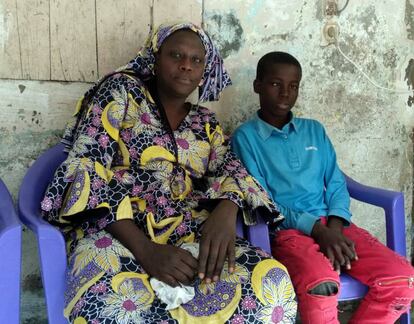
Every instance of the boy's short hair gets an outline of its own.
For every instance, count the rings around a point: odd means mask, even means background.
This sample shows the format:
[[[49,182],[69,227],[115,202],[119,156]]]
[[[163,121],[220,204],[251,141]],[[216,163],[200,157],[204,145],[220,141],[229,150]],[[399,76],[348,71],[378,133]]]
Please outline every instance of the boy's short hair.
[[[275,64],[279,63],[284,64],[290,64],[294,65],[298,67],[301,73],[302,73],[302,68],[299,62],[296,58],[289,54],[285,52],[273,51],[275,52],[270,52],[261,57],[257,65],[256,78],[258,80],[263,80],[263,78],[269,65],[271,64]]]

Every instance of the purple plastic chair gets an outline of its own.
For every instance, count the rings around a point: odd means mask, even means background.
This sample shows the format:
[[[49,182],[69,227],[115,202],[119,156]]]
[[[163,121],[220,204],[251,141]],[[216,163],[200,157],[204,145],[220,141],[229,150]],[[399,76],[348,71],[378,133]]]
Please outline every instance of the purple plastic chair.
[[[40,213],[40,204],[47,186],[51,180],[55,170],[65,159],[67,155],[63,151],[63,145],[58,145],[50,149],[40,156],[28,170],[24,178],[20,188],[18,200],[18,210],[21,221],[35,233],[37,238],[42,280],[44,289],[48,319],[50,324],[56,324],[69,323],[63,315],[64,303],[65,279],[65,272],[67,264],[65,244],[62,234],[55,228],[41,218]]]
[[[21,235],[22,229],[15,210],[11,196],[3,182],[0,179],[0,271],[1,275],[0,284],[0,323],[5,323],[18,324],[20,315],[19,309],[20,307],[20,285],[21,263]]]
[[[405,225],[404,198],[402,193],[372,187],[361,184],[349,177],[345,175],[348,189],[351,197],[359,201],[383,208],[385,212],[386,224],[386,239],[388,247],[404,257],[406,256]],[[366,293],[368,288],[357,280],[346,274],[340,275],[341,283],[341,291],[339,297],[339,301],[344,301],[362,298]],[[271,252],[269,235],[267,226],[262,219],[258,217],[259,221],[257,225],[246,228],[247,233],[247,237],[252,244],[261,248],[268,253]],[[400,324],[410,324],[410,311],[400,317]]]
[[[19,214],[22,222],[35,232],[37,237],[43,286],[45,294],[46,304],[49,323],[55,324],[68,323],[63,314],[64,304],[65,280],[65,273],[67,265],[67,259],[64,239],[61,233],[54,227],[42,219],[40,213],[40,204],[47,186],[51,180],[57,167],[66,159],[67,155],[63,150],[64,146],[62,144],[58,144],[45,152],[38,158],[28,170],[23,180],[19,193],[18,204]],[[239,220],[237,224],[237,232],[239,236],[243,236],[243,223]]]

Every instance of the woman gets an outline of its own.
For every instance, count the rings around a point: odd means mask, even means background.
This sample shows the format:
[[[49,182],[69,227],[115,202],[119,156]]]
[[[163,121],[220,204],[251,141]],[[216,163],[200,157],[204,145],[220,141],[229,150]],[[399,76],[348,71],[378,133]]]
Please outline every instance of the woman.
[[[279,220],[277,211],[262,188],[248,174],[228,149],[226,140],[213,113],[203,107],[186,102],[186,98],[199,86],[199,101],[217,100],[220,92],[231,83],[218,52],[205,32],[193,24],[185,23],[171,26],[160,26],[149,38],[137,57],[125,67],[106,77],[85,94],[78,105],[74,121],[65,133],[64,139],[69,151],[68,159],[59,167],[42,203],[45,219],[61,227],[66,236],[69,255],[65,314],[73,323],[230,323],[257,322],[292,323],[296,312],[293,289],[285,268],[279,263],[235,235],[236,216],[239,209],[244,211],[245,223],[252,224],[251,212],[259,207],[275,220]],[[148,277],[154,277],[172,286],[191,285],[195,288],[195,298],[173,310],[166,310],[166,305],[156,298]],[[198,260],[179,246],[183,243],[200,243]]]

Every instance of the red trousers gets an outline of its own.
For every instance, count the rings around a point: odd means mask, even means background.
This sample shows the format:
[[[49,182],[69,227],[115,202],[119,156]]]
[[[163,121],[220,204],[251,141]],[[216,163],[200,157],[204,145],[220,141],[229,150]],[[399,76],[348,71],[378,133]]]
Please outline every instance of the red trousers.
[[[383,324],[394,323],[401,315],[409,309],[411,302],[414,298],[414,268],[403,258],[382,244],[365,230],[352,224],[344,229],[344,235],[354,241],[358,260],[351,262],[351,270],[343,270],[369,287],[369,290],[349,323],[366,324]],[[291,229],[278,231],[272,245],[272,253],[276,259],[286,266],[291,277],[298,299],[298,309],[303,324],[339,323],[337,313],[337,295],[329,296],[313,295],[308,292],[323,282],[335,282],[340,287],[339,277],[327,258],[320,252],[319,247],[312,238],[296,230]],[[326,219],[322,217],[322,222],[326,225]]]

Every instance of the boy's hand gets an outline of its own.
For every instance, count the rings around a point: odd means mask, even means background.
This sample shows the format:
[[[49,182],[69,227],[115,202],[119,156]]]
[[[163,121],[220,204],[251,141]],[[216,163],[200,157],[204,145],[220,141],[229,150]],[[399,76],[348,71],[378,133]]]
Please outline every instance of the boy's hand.
[[[342,265],[347,269],[351,269],[351,260],[357,260],[357,256],[355,250],[353,241],[343,235],[342,230],[343,225],[340,219],[333,217],[332,220],[330,216],[327,227],[319,222],[315,223],[311,235],[319,246],[321,251],[330,261],[335,271],[339,273]],[[341,222],[341,225],[337,222]]]
[[[344,253],[345,263],[346,270],[351,268],[351,261],[353,260],[357,260],[358,258],[355,250],[355,246],[354,242],[345,236],[343,234],[343,226],[344,228],[343,222],[341,218],[336,216],[330,215],[328,219],[328,221],[327,225],[330,229],[339,233],[346,239],[348,243],[348,247],[351,251],[353,258],[350,258],[349,253]],[[338,268],[339,266],[338,265],[334,268]]]
[[[198,272],[200,279],[205,279],[206,283],[213,281],[218,281],[226,258],[228,259],[228,268],[230,273],[234,271],[235,265],[235,251],[236,223],[238,207],[233,202],[226,200],[222,200],[216,207],[205,222],[202,229],[200,245]]]
[[[140,262],[145,271],[150,275],[164,282],[173,287],[177,286],[181,283],[188,286],[193,280],[197,272],[198,261],[187,251],[178,247],[166,244],[161,244],[150,242],[140,257]]]

